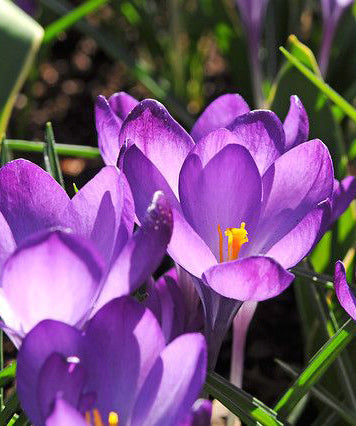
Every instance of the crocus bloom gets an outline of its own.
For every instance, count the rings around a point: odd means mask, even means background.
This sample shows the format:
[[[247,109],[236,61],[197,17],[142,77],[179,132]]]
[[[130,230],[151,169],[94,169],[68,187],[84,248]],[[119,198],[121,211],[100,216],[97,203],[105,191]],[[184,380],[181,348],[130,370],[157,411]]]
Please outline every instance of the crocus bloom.
[[[251,74],[256,105],[261,107],[263,103],[262,90],[262,79],[261,66],[259,58],[259,53],[262,30],[262,26],[268,4],[268,0],[236,0],[236,3],[239,9],[243,25],[245,29],[251,69]]]
[[[164,337],[157,321],[152,313],[137,302],[127,297],[123,297],[107,303],[88,323],[84,333],[59,321],[47,320],[37,325],[25,338],[18,354],[17,375],[17,391],[22,407],[35,425],[99,425],[99,418],[106,424],[108,418],[112,425],[176,425],[185,419],[198,395],[205,380],[206,368],[206,346],[203,336],[195,333],[182,335],[166,346]],[[184,364],[184,368],[176,368]]]
[[[157,101],[145,100],[138,104],[127,117],[120,130],[119,145],[128,145],[124,157],[124,171],[133,192],[137,218],[141,219],[147,200],[158,188],[165,193],[173,209],[174,229],[168,251],[175,261],[196,278],[196,284],[202,298],[208,324],[207,338],[217,344],[227,326],[243,301],[250,300],[258,301],[276,296],[292,282],[294,276],[285,270],[292,267],[308,253],[320,237],[330,217],[330,201],[333,190],[333,168],[328,150],[320,140],[305,141],[300,137],[306,133],[297,128],[289,132],[287,144],[284,128],[276,115],[270,111],[259,110],[240,115],[222,129],[212,131],[198,140],[197,144]],[[297,118],[288,118],[285,124],[290,130],[301,113],[297,108]],[[207,109],[199,120],[203,121],[210,114]]]
[[[323,21],[323,35],[321,48],[319,58],[319,64],[322,75],[325,77],[328,67],[331,47],[335,31],[337,27],[338,22],[345,9],[350,6],[353,2],[353,0],[321,0],[322,11]]]
[[[155,271],[165,254],[172,230],[171,213],[163,194],[156,194],[138,231],[128,238],[111,267],[107,271],[103,258],[95,245],[90,241],[75,234],[56,230],[39,232],[24,240],[10,257],[6,261],[3,267],[0,291],[0,309],[2,321],[1,326],[18,347],[23,338],[36,324],[45,319],[59,320],[80,328],[85,324],[89,317],[107,302],[116,297],[132,293]]]
[[[347,282],[345,268],[342,262],[338,261],[335,266],[334,283],[335,291],[338,299],[341,305],[348,314],[356,321],[356,298],[352,289]]]

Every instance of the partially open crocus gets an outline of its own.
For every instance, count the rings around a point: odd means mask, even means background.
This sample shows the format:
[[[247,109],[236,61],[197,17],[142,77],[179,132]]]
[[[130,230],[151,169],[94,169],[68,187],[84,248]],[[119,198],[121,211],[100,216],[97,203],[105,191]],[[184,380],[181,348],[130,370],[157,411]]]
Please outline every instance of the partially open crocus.
[[[172,230],[172,220],[170,210],[163,195],[158,193],[149,207],[140,229],[128,238],[112,265],[107,269],[103,258],[97,248],[91,241],[72,233],[57,229],[37,233],[24,240],[4,264],[2,274],[0,288],[0,312],[2,320],[1,326],[18,347],[24,336],[40,321],[46,319],[56,319],[77,327],[82,327],[90,317],[107,302],[116,297],[132,293],[155,271],[165,254]]]
[[[206,367],[206,346],[203,336],[195,333],[182,335],[166,346],[162,331],[154,315],[136,301],[123,297],[112,301],[104,306],[89,322],[84,332],[58,321],[46,320],[37,325],[25,338],[18,355],[17,374],[17,391],[23,409],[36,426],[83,425],[87,424],[96,426],[104,424],[117,425],[179,425],[181,421],[185,420],[205,381]]]
[[[349,7],[353,2],[353,0],[321,0],[322,13],[323,19],[323,31],[322,42],[319,57],[319,64],[322,75],[325,77],[328,68],[330,55],[331,46],[338,23],[341,16],[347,7]]]
[[[330,218],[330,201],[333,191],[333,169],[330,155],[325,145],[320,140],[302,141],[288,150],[284,128],[276,115],[271,111],[257,110],[238,116],[223,129],[216,130],[201,138],[195,146],[192,139],[159,102],[145,99],[133,109],[122,125],[118,142],[129,146],[124,155],[124,170],[133,193],[137,218],[141,220],[147,200],[158,188],[165,193],[173,209],[174,229],[168,251],[175,261],[194,276],[201,296],[206,314],[208,340],[215,348],[242,302],[248,300],[264,300],[277,295],[291,283],[293,275],[285,271],[300,261],[318,241]],[[287,125],[293,124],[291,117]],[[297,137],[301,133],[291,132]]]

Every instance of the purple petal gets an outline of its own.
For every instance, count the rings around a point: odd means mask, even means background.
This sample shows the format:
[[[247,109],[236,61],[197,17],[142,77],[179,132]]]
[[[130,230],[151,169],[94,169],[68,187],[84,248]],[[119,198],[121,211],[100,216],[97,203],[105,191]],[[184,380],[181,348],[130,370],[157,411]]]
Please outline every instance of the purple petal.
[[[53,408],[53,402],[59,396],[64,399],[73,406],[78,406],[85,382],[86,375],[84,370],[80,363],[70,363],[61,355],[57,353],[54,353],[47,358],[42,367],[39,375],[37,388],[36,390],[43,421],[42,422],[44,425],[44,420],[50,415]]]
[[[60,225],[63,212],[69,202],[69,198],[63,188],[46,172],[36,165],[26,160],[20,159],[8,163],[0,169],[0,209],[12,232],[16,242],[19,243],[26,237],[37,231]]]
[[[286,138],[286,149],[288,150],[295,146],[305,142],[308,140],[309,130],[309,122],[307,114],[303,105],[300,99],[296,95],[290,96],[290,107],[286,118],[283,125],[284,130]]]
[[[116,242],[119,241],[115,250],[119,251],[131,235],[133,230],[134,220],[134,204],[131,192],[127,181],[124,175],[116,167],[110,166],[105,167],[74,196],[69,205],[69,213],[71,221],[71,226],[74,231],[85,238],[92,240],[105,260],[109,264],[112,257]]]
[[[197,120],[191,132],[192,138],[197,142],[211,132],[220,128],[226,127],[237,117],[250,111],[249,106],[239,94],[226,94],[219,97],[209,104]]]
[[[122,124],[122,120],[115,114],[106,98],[100,95],[96,100],[95,109],[96,128],[98,136],[98,144],[101,155],[106,165],[116,165],[118,159],[120,147],[119,146],[119,134]]]
[[[325,201],[327,202],[320,203],[318,207],[306,214],[294,228],[277,242],[267,251],[266,255],[275,259],[286,269],[293,267],[308,254],[320,239],[330,223],[331,211],[330,201]]]
[[[253,234],[258,219],[261,202],[261,179],[257,167],[248,151],[240,145],[228,145],[211,159],[204,168],[198,156],[194,154],[189,155],[181,171],[179,186],[180,200],[185,217],[191,225],[211,249],[217,259],[219,259],[219,240],[218,225],[223,231],[229,227],[239,227],[241,222],[245,222],[247,231]]]
[[[234,120],[228,127],[238,138],[240,144],[246,147],[254,159],[262,176],[268,168],[285,150],[285,136],[282,124],[279,119],[272,111],[262,110],[257,110],[241,116]]]
[[[107,418],[110,411],[116,411],[119,415],[121,424],[133,424],[129,420],[136,397],[150,370],[164,347],[164,337],[157,321],[153,314],[137,302],[127,297],[123,297],[112,301],[103,307],[88,324],[81,360],[90,373],[86,387],[87,392],[96,392],[97,398],[95,403],[103,418]]]
[[[24,339],[17,358],[17,391],[21,405],[33,423],[40,425],[42,419],[36,392],[40,371],[46,360],[52,353],[56,352],[66,357],[70,357],[77,354],[79,350],[79,344],[81,339],[80,332],[76,329],[70,326],[60,322],[49,320],[43,321],[30,331]]]
[[[123,123],[119,138],[119,143],[121,147],[125,142],[129,145],[135,144],[152,162],[162,174],[176,195],[178,192],[178,178],[181,167],[189,151],[194,145],[193,141],[183,128],[174,120],[162,104],[153,100],[144,100],[135,107]]]
[[[1,316],[8,326],[15,329],[19,321],[21,327],[17,332],[23,335],[43,319],[58,319],[73,325],[80,324],[86,318],[99,293],[103,267],[102,262],[94,248],[85,241],[74,235],[62,232],[58,231],[41,233],[24,242],[5,263],[2,278],[2,293],[13,311],[16,323],[12,324],[13,317],[7,318],[5,313]]]
[[[113,298],[132,293],[157,269],[165,254],[172,234],[173,225],[172,212],[168,203],[163,193],[157,192],[154,197],[150,206],[148,207],[146,216],[140,228],[128,242],[111,268],[106,280],[97,304],[97,309]]]
[[[251,236],[250,243],[246,245],[250,253],[265,253],[299,224],[309,213],[317,208],[319,203],[331,197],[333,186],[333,167],[329,152],[325,145],[320,140],[312,140],[297,146],[287,152],[273,164],[263,177],[263,204],[260,222],[255,236]],[[293,256],[295,246],[290,246],[287,255]],[[299,257],[303,257],[303,253],[298,253]]]
[[[13,235],[9,226],[3,215],[2,215],[0,211],[0,232],[1,236],[0,245],[0,267],[1,269],[4,262],[11,253],[15,250],[16,246],[16,244]]]
[[[338,261],[335,266],[334,283],[335,291],[338,299],[341,305],[348,314],[356,321],[356,298],[351,288],[347,282],[346,277],[346,273],[345,268],[342,262]]]
[[[15,0],[15,3],[28,14],[31,16],[34,16],[37,12],[38,8],[38,4],[37,0]]]
[[[125,92],[119,92],[114,94],[110,97],[108,101],[110,106],[115,114],[123,121],[139,102],[129,94]]]
[[[294,279],[294,275],[287,271],[278,263],[274,259],[262,256],[253,256],[243,259],[220,264],[212,267],[204,273],[203,277],[208,286],[221,295],[233,299],[243,301],[262,301],[277,296],[287,288]]]
[[[143,220],[146,213],[147,207],[150,203],[155,192],[158,191],[162,191],[167,198],[172,208],[180,209],[179,203],[170,186],[157,168],[134,144],[126,152],[124,158],[124,172],[131,188],[134,199],[136,212],[139,221]]]
[[[65,425],[69,426],[73,425],[74,426],[88,426],[85,420],[79,412],[67,402],[61,398],[57,398],[55,403],[54,408],[51,414],[46,421],[46,426],[61,426]]]
[[[179,421],[184,419],[200,392],[205,380],[207,360],[205,340],[201,334],[186,334],[177,338],[164,349],[151,370],[138,397],[134,410],[132,423],[135,424],[163,426],[176,425]],[[184,365],[183,369],[176,367],[180,365]]]
[[[217,263],[217,261],[214,255],[208,246],[189,224],[180,212],[173,208],[173,222],[174,224],[172,237],[168,249],[169,255],[174,259],[176,263],[182,266],[186,270],[197,277],[201,277],[202,273],[211,266]]]
[[[348,176],[339,182],[335,179],[334,183],[334,187],[332,197],[332,213],[331,224],[335,221],[343,214],[350,204],[352,200],[356,198],[356,178],[353,176]]]
[[[212,406],[211,401],[204,399],[198,399],[194,404],[188,417],[184,421],[179,423],[179,426],[207,426],[211,424]]]

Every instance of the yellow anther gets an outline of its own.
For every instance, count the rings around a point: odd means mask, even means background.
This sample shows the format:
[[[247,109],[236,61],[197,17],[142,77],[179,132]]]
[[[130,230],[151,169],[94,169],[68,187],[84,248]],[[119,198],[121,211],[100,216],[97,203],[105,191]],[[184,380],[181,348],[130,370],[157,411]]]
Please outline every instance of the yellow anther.
[[[115,412],[111,412],[110,411],[108,420],[109,426],[118,426],[119,424],[119,417],[117,413]]]
[[[91,415],[89,411],[86,411],[85,416],[85,422],[89,425],[91,425]]]
[[[242,245],[248,242],[247,232],[245,228],[245,222],[241,222],[240,228],[228,228],[225,230],[225,234],[228,238],[228,256],[227,261],[237,260]],[[219,248],[220,262],[224,262],[223,253],[223,238],[220,225],[218,225],[219,241]]]

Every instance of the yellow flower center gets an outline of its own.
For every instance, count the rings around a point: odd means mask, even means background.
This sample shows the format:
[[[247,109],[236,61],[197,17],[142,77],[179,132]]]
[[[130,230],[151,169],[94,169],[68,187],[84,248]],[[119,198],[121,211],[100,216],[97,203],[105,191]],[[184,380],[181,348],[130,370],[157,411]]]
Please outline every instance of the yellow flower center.
[[[225,234],[228,238],[228,256],[227,261],[237,260],[242,245],[248,242],[247,232],[245,228],[245,222],[241,222],[240,228],[226,228]],[[219,241],[219,247],[220,263],[224,262],[223,247],[223,236],[222,231],[220,225],[218,225]]]
[[[88,410],[85,414],[85,420],[88,425],[99,426],[104,426],[101,416],[98,410],[94,409],[92,413],[92,415]],[[118,426],[119,424],[119,417],[117,413],[113,411],[109,413],[108,420],[108,426]]]

